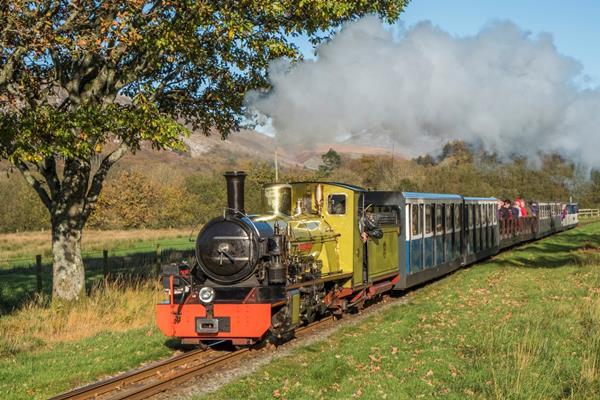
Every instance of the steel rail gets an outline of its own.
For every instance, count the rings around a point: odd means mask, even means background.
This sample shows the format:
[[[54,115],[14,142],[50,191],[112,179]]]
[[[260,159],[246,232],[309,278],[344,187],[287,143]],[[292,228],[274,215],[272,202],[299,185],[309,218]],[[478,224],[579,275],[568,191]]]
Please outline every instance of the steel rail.
[[[102,397],[113,400],[133,400],[144,399],[173,387],[177,384],[208,373],[218,367],[226,365],[242,357],[250,352],[252,348],[244,348],[218,356],[189,367],[184,367],[179,372],[175,370],[191,362],[202,361],[199,356],[212,353],[203,349],[196,350],[164,360],[140,369],[135,370],[67,392],[51,398],[50,400],[79,400]],[[317,327],[334,319],[332,315],[297,329],[295,333],[304,335],[312,331]],[[145,384],[140,382],[153,377],[158,378]],[[109,394],[114,391],[114,395]]]
[[[102,395],[124,385],[133,383],[150,377],[165,369],[171,369],[191,361],[195,361],[200,354],[206,354],[206,349],[198,349],[183,354],[160,361],[139,369],[133,370],[117,376],[88,385],[79,388],[50,398],[50,400],[79,400]]]

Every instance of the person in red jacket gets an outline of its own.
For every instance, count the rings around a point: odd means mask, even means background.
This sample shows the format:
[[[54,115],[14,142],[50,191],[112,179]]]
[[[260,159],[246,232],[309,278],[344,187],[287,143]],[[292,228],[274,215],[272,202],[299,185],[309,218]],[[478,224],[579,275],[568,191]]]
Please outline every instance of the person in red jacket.
[[[518,197],[515,201],[516,206],[518,206],[520,210],[520,217],[527,217],[527,210],[525,206],[525,201],[519,198]]]

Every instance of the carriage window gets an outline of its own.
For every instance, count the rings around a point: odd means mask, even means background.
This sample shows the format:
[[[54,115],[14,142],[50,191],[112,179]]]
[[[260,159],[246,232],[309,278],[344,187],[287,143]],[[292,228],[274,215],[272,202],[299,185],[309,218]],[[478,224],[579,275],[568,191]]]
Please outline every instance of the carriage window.
[[[482,224],[482,215],[481,210],[482,212],[482,207],[483,206],[480,205],[476,206],[476,210],[477,216],[476,215],[477,221],[477,226],[481,226]]]
[[[445,206],[445,228],[447,232],[451,232],[452,231],[453,211],[453,206],[454,205],[450,204]]]
[[[473,205],[468,205],[467,208],[467,212],[468,224],[469,228],[472,228],[474,225],[474,219],[475,215],[474,213],[474,209]]]
[[[420,235],[422,230],[421,225],[421,220],[419,210],[419,206],[417,205],[413,205],[411,206],[412,210],[412,234],[415,235]]]
[[[328,213],[331,215],[342,215],[346,213],[346,195],[342,194],[335,194],[328,197]]]
[[[459,231],[461,230],[462,221],[461,216],[462,218],[462,205],[458,204],[454,206],[454,219],[455,223],[454,225],[456,230]]]
[[[441,234],[439,233],[443,233],[444,210],[444,205],[439,204],[435,206],[435,215],[436,233]]]
[[[428,234],[432,232],[432,209],[431,211],[432,206],[430,205],[426,205],[425,208],[425,233]]]
[[[465,229],[467,230],[471,227],[472,221],[471,223],[472,214],[471,216],[470,206],[465,204],[461,212],[463,213],[463,220],[465,225]]]
[[[498,205],[492,205],[492,220],[494,225],[497,224],[498,211],[497,206]]]

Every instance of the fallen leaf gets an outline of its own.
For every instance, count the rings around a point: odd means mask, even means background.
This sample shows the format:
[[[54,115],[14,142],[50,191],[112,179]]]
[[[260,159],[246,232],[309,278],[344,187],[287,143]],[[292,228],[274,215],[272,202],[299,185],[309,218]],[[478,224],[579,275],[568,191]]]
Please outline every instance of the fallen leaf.
[[[380,362],[382,358],[382,356],[381,356],[378,358],[372,355],[369,355],[370,360],[374,362]]]

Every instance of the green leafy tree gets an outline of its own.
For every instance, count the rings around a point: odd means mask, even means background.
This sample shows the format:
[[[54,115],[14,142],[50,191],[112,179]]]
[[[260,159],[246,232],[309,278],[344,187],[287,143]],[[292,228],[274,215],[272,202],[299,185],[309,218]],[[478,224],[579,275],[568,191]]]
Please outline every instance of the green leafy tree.
[[[322,160],[322,164],[319,167],[318,172],[320,176],[324,176],[326,177],[330,175],[333,171],[340,167],[342,161],[340,156],[334,149],[330,148],[327,153],[326,153],[321,156]]]
[[[128,151],[136,152],[145,140],[157,149],[178,148],[185,129],[177,122],[188,123],[207,134],[215,129],[224,137],[240,125],[245,92],[267,87],[267,68],[270,61],[282,57],[294,59],[300,55],[290,39],[304,33],[315,42],[325,37],[342,23],[375,12],[390,23],[397,18],[408,0],[356,1],[343,0],[295,1],[242,0],[237,2],[181,0],[14,0],[0,2],[0,156],[9,159],[23,174],[50,212],[54,261],[53,296],[69,300],[79,297],[84,289],[84,271],[80,247],[82,230],[99,196],[107,172]]]

